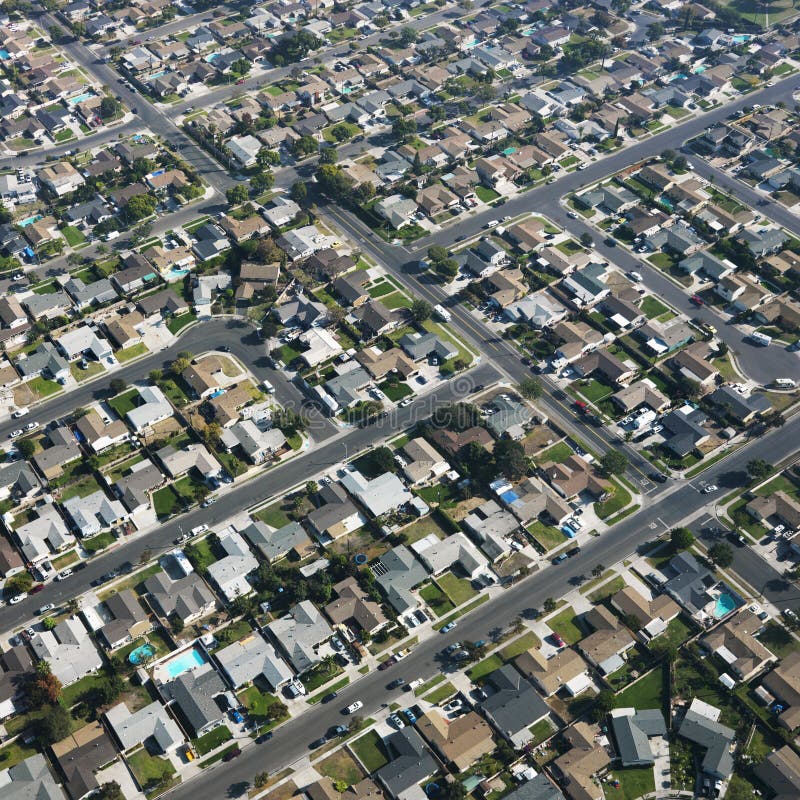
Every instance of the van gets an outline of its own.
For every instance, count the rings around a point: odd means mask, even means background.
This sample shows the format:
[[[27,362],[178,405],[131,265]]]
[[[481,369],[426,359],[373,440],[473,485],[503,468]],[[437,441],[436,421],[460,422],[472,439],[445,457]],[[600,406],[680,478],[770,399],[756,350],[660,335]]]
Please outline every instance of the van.
[[[262,382],[262,386],[265,391],[270,394],[275,394],[275,389],[273,385],[269,380],[265,380]]]
[[[105,239],[106,241],[110,241],[115,239],[119,237],[120,236],[120,232],[115,230],[116,231],[110,231],[110,232],[106,234]]]
[[[440,304],[436,304],[433,308],[433,310],[436,316],[445,322],[450,322],[452,318],[451,313]]]
[[[750,339],[757,344],[764,346],[769,346],[772,341],[772,337],[768,335],[755,331],[750,334]]]
[[[794,388],[798,385],[794,379],[786,378],[776,378],[774,383],[777,387],[784,388]]]

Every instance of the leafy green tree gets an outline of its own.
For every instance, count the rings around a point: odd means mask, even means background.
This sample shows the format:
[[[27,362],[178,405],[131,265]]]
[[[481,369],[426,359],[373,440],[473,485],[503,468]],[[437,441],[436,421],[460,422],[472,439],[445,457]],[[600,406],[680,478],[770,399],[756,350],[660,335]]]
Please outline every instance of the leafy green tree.
[[[290,192],[291,197],[299,206],[304,206],[307,200],[308,192],[305,183],[301,181],[297,181],[292,186]]]
[[[321,149],[320,154],[320,164],[335,164],[338,160],[338,153],[335,147],[326,147]]]
[[[100,114],[101,118],[106,119],[113,118],[122,114],[122,105],[115,97],[108,95],[102,98],[100,105]]]
[[[31,575],[27,572],[21,572],[7,579],[3,588],[6,596],[9,597],[28,592],[32,588],[33,582]]]
[[[372,451],[371,456],[371,462],[375,465],[376,469],[382,472],[394,472],[396,467],[393,454],[390,448],[383,446]]]
[[[580,236],[580,242],[583,247],[587,248],[591,248],[593,245],[593,240],[591,235],[587,232],[583,232]]]
[[[753,459],[747,462],[746,467],[748,474],[752,480],[757,481],[765,480],[772,472],[772,467],[768,462],[763,459]]]
[[[148,194],[142,194],[130,198],[123,212],[125,218],[130,222],[135,222],[146,218],[153,215],[158,202],[156,198]]]
[[[29,460],[34,454],[36,450],[36,446],[33,440],[29,438],[24,438],[17,441],[16,448],[22,457]],[[8,586],[7,582],[6,586]]]
[[[545,613],[551,613],[556,610],[557,606],[556,601],[552,598],[546,598],[543,604],[543,608]]]
[[[239,58],[231,64],[231,73],[235,76],[241,77],[248,75],[251,70],[252,66],[251,62],[244,58]]]
[[[417,125],[415,120],[400,116],[395,119],[392,128],[392,135],[399,140],[404,141],[414,137],[417,132]]]
[[[298,158],[318,152],[318,142],[314,137],[306,134],[301,136],[294,141],[291,146],[291,152]]]
[[[112,781],[100,785],[98,798],[101,800],[127,800],[119,785],[116,781]]]
[[[724,542],[717,542],[709,548],[708,555],[714,564],[724,569],[731,566],[733,562],[734,555],[732,547],[728,544]]]
[[[676,527],[670,533],[670,540],[674,548],[679,551],[685,550],[692,546],[695,540],[694,536],[690,530],[686,527]]]
[[[430,318],[433,310],[431,304],[420,298],[413,300],[409,310],[412,320],[419,324]]]
[[[626,455],[620,451],[612,450],[602,456],[600,462],[602,472],[606,475],[620,475],[624,473],[628,465],[628,459]]]
[[[523,445],[519,442],[505,438],[498,441],[495,446],[493,454],[497,469],[510,480],[517,480],[523,477],[528,472],[528,465]]]
[[[231,206],[238,205],[245,202],[249,199],[249,194],[246,184],[240,183],[226,190],[226,199]]]
[[[39,733],[40,737],[46,744],[51,745],[67,737],[71,730],[71,717],[65,708],[61,704],[56,704],[49,707],[45,714],[40,718],[39,727]]]
[[[521,396],[527,399],[534,400],[542,396],[543,390],[541,382],[537,378],[529,377],[520,382],[517,386],[517,390]]]

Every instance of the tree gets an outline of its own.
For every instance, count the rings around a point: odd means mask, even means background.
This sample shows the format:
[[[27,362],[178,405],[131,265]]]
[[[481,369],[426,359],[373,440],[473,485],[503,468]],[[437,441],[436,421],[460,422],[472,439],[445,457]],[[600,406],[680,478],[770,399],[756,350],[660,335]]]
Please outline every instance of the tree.
[[[523,380],[516,386],[517,390],[521,396],[527,399],[534,400],[542,396],[543,391],[541,383],[537,378],[530,377]]]
[[[556,610],[557,606],[556,601],[552,598],[546,598],[543,604],[543,608],[545,613],[551,613]]]
[[[730,566],[733,562],[734,555],[732,547],[728,544],[724,542],[717,542],[709,548],[708,553],[709,558],[718,566],[724,569]]]
[[[231,73],[236,76],[246,76],[250,72],[252,65],[246,58],[239,58],[231,64]]]
[[[179,635],[185,629],[185,624],[182,618],[174,610],[168,617],[170,624],[171,629],[174,634]]]
[[[32,588],[33,582],[31,575],[27,572],[22,572],[8,578],[5,583],[3,588],[6,596],[10,597],[28,592]]]
[[[292,186],[290,192],[290,196],[298,205],[303,206],[305,205],[307,198],[307,186],[301,181],[297,181]]]
[[[580,242],[583,247],[587,248],[591,248],[593,245],[593,241],[592,236],[587,232],[585,232],[580,235]]]
[[[52,705],[57,703],[62,689],[62,685],[58,678],[49,671],[49,664],[47,671],[35,672],[28,686],[28,697],[29,701],[34,708],[39,709],[48,705]]]
[[[445,788],[443,794],[445,800],[464,800],[467,796],[467,791],[462,781],[460,780],[454,780],[445,784]]]
[[[246,185],[240,183],[227,189],[226,194],[226,199],[230,205],[238,205],[245,202],[249,199],[249,193]]]
[[[290,147],[293,154],[294,155],[299,158],[318,152],[318,141],[312,136],[306,134],[296,139]]]
[[[254,777],[254,784],[256,788],[260,788],[265,787],[269,780],[269,772],[266,771],[257,773]]]
[[[102,784],[99,788],[98,800],[125,800],[125,796],[122,791],[120,786],[116,781],[113,781]]]
[[[419,324],[430,318],[433,310],[431,304],[422,299],[418,298],[411,303],[410,312],[413,321]]]
[[[746,467],[748,474],[752,480],[757,481],[763,480],[771,474],[772,470],[772,466],[766,461],[762,459],[753,459],[747,462]]]
[[[335,147],[326,147],[321,150],[319,160],[321,164],[335,164],[338,160],[338,153]]]
[[[670,534],[670,539],[671,543],[676,550],[681,551],[688,549],[693,544],[695,540],[694,536],[688,528],[684,527],[673,528]]]
[[[17,441],[16,448],[20,455],[27,460],[33,456],[36,450],[36,446],[33,440],[29,438],[25,438]]]
[[[497,442],[494,451],[494,458],[496,463],[496,467],[510,480],[518,480],[528,473],[528,465],[523,445],[519,442],[511,439],[502,439]]]
[[[656,41],[663,36],[665,30],[663,24],[659,22],[654,22],[649,25],[647,29],[647,33],[648,39],[652,42]]]
[[[101,100],[100,107],[100,116],[104,119],[114,118],[122,114],[122,104],[112,96],[106,96]]]
[[[393,454],[390,448],[383,446],[372,451],[371,458],[372,462],[380,472],[393,472],[396,468]]]
[[[317,493],[319,489],[318,485],[315,481],[311,480],[305,483],[305,493],[308,497]]]
[[[124,391],[127,387],[126,381],[120,378],[115,378],[110,381],[109,385],[109,389],[113,395],[117,395]]]
[[[624,473],[628,465],[628,459],[626,455],[620,451],[612,450],[602,456],[600,463],[602,472],[606,475],[620,475]]]
[[[51,745],[67,737],[71,730],[71,719],[69,714],[65,708],[60,704],[56,704],[49,707],[46,713],[40,718],[39,729],[40,736],[46,744]]]
[[[591,573],[593,577],[599,577],[603,573],[605,568],[602,564],[598,564],[593,568]]]
[[[143,194],[131,197],[124,209],[124,216],[130,222],[136,222],[153,215],[158,201],[155,197],[148,194]]]
[[[328,654],[321,659],[321,664],[326,673],[330,673],[334,672],[337,666],[337,662],[336,657],[332,654]]]
[[[395,120],[392,127],[392,134],[399,140],[405,141],[415,136],[417,131],[417,124],[415,120],[402,116],[398,116]]]
[[[269,169],[252,176],[250,183],[252,189],[254,193],[262,193],[272,188],[275,182],[275,176]]]

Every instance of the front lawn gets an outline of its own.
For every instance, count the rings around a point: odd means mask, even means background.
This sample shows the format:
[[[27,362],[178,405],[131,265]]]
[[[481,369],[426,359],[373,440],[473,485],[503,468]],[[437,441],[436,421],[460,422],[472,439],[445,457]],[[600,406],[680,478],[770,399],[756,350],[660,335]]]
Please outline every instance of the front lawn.
[[[115,397],[110,399],[108,403],[120,418],[124,418],[128,412],[137,407],[137,398],[140,399],[140,395],[136,389],[130,389]]]
[[[456,689],[453,684],[449,682],[446,682],[439,686],[433,691],[423,697],[422,699],[434,705],[438,705],[449,698],[456,693]]]
[[[622,576],[618,575],[606,583],[602,584],[599,588],[591,592],[588,596],[589,600],[594,603],[598,603],[615,594],[625,587],[625,581]]]
[[[500,656],[496,654],[492,654],[484,660],[477,663],[467,671],[467,675],[472,681],[476,683],[489,674],[503,666],[503,661]]]
[[[378,386],[386,395],[390,401],[397,402],[408,396],[413,394],[413,390],[405,383],[398,383],[392,384],[388,382],[384,382]]]
[[[578,391],[591,403],[596,404],[608,397],[615,391],[609,386],[594,378],[590,378],[586,380],[581,380],[577,386]]]
[[[364,777],[362,770],[346,750],[341,749],[314,765],[315,769],[321,774],[335,781],[342,781],[349,786],[359,783]]]
[[[531,649],[540,647],[541,643],[537,635],[530,631],[511,642],[500,650],[500,656],[504,661],[508,661],[526,652]]]
[[[554,632],[559,634],[567,644],[574,644],[580,641],[585,635],[582,631],[578,621],[578,618],[571,606],[567,607],[547,621],[547,626]]]
[[[343,671],[342,667],[336,662],[329,667],[322,663],[320,663],[311,670],[302,676],[301,680],[306,689],[306,691],[310,693],[324,685],[334,678],[341,674]]]
[[[233,736],[231,732],[227,726],[223,725],[213,729],[199,738],[192,741],[192,744],[200,757],[204,756],[224,743],[231,740]]]
[[[86,241],[86,238],[80,230],[73,226],[67,226],[59,230],[70,246],[75,247]]]
[[[567,443],[562,441],[554,445],[536,456],[536,460],[539,464],[549,462],[562,463],[575,454],[573,450]]]
[[[436,616],[440,617],[451,612],[455,607],[439,587],[431,583],[420,590],[420,596],[434,612]]]
[[[669,311],[669,309],[655,297],[648,295],[644,299],[641,305],[641,311],[650,319],[657,317]]]
[[[139,785],[146,791],[152,791],[156,786],[160,786],[162,781],[168,781],[175,776],[175,769],[168,759],[152,755],[143,748],[128,756],[126,759]]]
[[[388,759],[383,741],[375,731],[371,731],[353,742],[350,747],[367,771],[368,773],[372,773],[384,766],[388,763]]]
[[[35,395],[36,400],[41,400],[62,390],[62,386],[58,383],[44,378],[39,375],[26,383],[27,388]]]
[[[477,593],[468,580],[457,577],[449,572],[437,578],[437,583],[456,607],[472,599]]]
[[[614,487],[614,491],[611,497],[603,502],[594,503],[594,509],[600,519],[604,520],[613,515],[629,504],[632,499],[630,492],[625,487],[620,484],[615,482]]]
[[[535,520],[527,529],[529,532],[541,546],[544,551],[547,552],[565,543],[568,539],[566,535],[559,529],[552,526],[546,525],[539,520]]]
[[[255,518],[276,529],[280,528],[290,523],[291,519],[283,509],[281,503],[279,502],[260,510],[253,515]]]
[[[132,359],[143,355],[148,352],[148,348],[142,341],[129,347],[119,350],[115,353],[115,357],[120,363],[124,363]]]
[[[192,312],[185,312],[180,315],[171,317],[167,323],[167,328],[173,335],[177,335],[182,329],[197,319],[196,315]]]
[[[81,367],[78,361],[70,362],[70,373],[75,380],[80,383],[90,379],[106,371],[103,365],[96,361],[88,361],[85,368]]]
[[[500,197],[500,194],[494,190],[482,185],[475,185],[475,193],[480,200],[486,203],[489,203]]]
[[[91,554],[104,549],[114,543],[115,539],[112,533],[108,532],[105,532],[89,538],[82,541],[82,545],[85,550]]]

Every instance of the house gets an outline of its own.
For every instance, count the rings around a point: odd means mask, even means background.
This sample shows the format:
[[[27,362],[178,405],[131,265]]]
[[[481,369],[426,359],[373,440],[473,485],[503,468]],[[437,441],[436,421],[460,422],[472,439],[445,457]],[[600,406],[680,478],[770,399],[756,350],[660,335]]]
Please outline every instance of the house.
[[[439,765],[414,727],[410,725],[389,735],[383,742],[383,746],[389,758],[389,762],[375,772],[377,779],[391,797],[400,800],[410,800],[418,795],[418,786],[438,771]]]
[[[667,568],[662,571],[669,575],[667,582],[663,585],[664,591],[668,594],[694,617],[700,617],[706,607],[711,601],[713,596],[711,590],[717,586],[718,582],[712,573],[704,567],[700,565],[691,553],[683,552],[672,558]]]
[[[554,355],[567,362],[571,362],[593,350],[603,343],[603,335],[582,320],[560,322],[551,328],[551,340],[558,344]]]
[[[157,386],[148,386],[137,389],[141,404],[127,412],[126,417],[132,428],[138,433],[151,428],[156,424],[172,416],[172,407],[162,391]]]
[[[800,503],[784,491],[772,491],[766,495],[756,497],[745,506],[746,510],[753,518],[769,526],[769,519],[778,519],[786,525],[794,529],[800,527]]]
[[[144,287],[148,283],[156,280],[157,272],[150,262],[142,256],[135,254],[136,258],[129,257],[123,260],[124,268],[113,273],[110,278],[111,282],[121,294],[128,295],[133,293]]]
[[[162,571],[145,580],[144,586],[151,608],[163,619],[180,619],[184,624],[188,624],[212,612],[216,606],[214,595],[200,576],[193,572],[174,581]]]
[[[486,278],[486,289],[491,292],[490,299],[495,306],[502,309],[525,295],[528,289],[523,279],[523,272],[518,269],[507,269],[500,272],[495,272]]]
[[[550,709],[535,690],[530,682],[509,663],[487,675],[485,681],[494,692],[478,704],[481,711],[496,730],[516,748],[521,748],[533,738],[529,728],[549,715]]]
[[[235,159],[244,167],[250,167],[256,164],[256,156],[263,146],[258,139],[251,135],[230,137],[226,145]]]
[[[435,428],[430,432],[429,437],[435,446],[450,457],[457,458],[462,449],[471,443],[475,443],[490,451],[494,448],[494,439],[485,427],[474,426],[460,432],[451,431],[445,428]]]
[[[580,641],[576,646],[588,661],[598,669],[602,675],[609,675],[624,666],[624,654],[635,645],[635,640],[630,632],[613,613],[603,606],[595,606],[583,616],[586,621],[595,631]]]
[[[414,486],[434,480],[438,478],[451,469],[449,464],[424,438],[418,437],[409,441],[403,448],[405,464],[402,468],[404,473],[410,484]]]
[[[564,462],[545,462],[540,465],[541,472],[558,494],[567,499],[586,491],[600,500],[608,496],[612,486],[607,480],[596,475],[590,464],[577,454],[572,454]]]
[[[239,447],[250,462],[257,465],[275,457],[286,445],[286,435],[278,428],[268,427],[263,429],[251,419],[244,419],[223,430],[221,437],[222,444],[230,451]]]
[[[98,490],[84,497],[74,496],[62,502],[62,506],[76,531],[83,538],[90,537],[118,525],[128,518],[128,513],[122,504],[117,500],[110,500],[102,490]]]
[[[41,483],[35,473],[26,461],[20,460],[0,466],[0,501],[10,499],[14,500],[16,505],[20,505],[35,496],[41,490]]]
[[[85,183],[84,178],[70,162],[54,162],[43,168],[37,173],[37,177],[40,182],[58,197],[62,197],[74,191]]]
[[[64,470],[65,466],[82,457],[81,451],[73,434],[68,427],[63,426],[50,429],[46,435],[49,446],[34,455],[31,461],[41,475],[48,480],[60,477]]]
[[[417,720],[416,727],[431,747],[438,755],[442,762],[460,772],[467,770],[478,758],[494,749],[493,732],[492,727],[474,710],[450,720],[446,719],[436,709],[432,709]]]
[[[308,514],[306,520],[322,541],[333,541],[341,536],[359,529],[368,522],[366,518],[349,498],[344,488],[340,485],[331,483],[323,485],[317,494],[320,506]]]
[[[116,738],[123,752],[143,744],[149,748],[153,746],[156,751],[166,755],[173,752],[186,741],[178,726],[161,703],[155,701],[131,713],[124,701],[105,711],[106,723]]]
[[[260,236],[269,233],[271,229],[267,221],[257,214],[254,214],[241,220],[234,217],[226,215],[219,221],[219,225],[228,235],[232,239],[238,243],[250,240],[255,236]]]
[[[639,308],[631,302],[615,295],[609,295],[600,303],[600,309],[605,314],[607,322],[617,329],[628,330],[639,326],[645,322],[647,318]]]
[[[572,513],[572,509],[564,500],[537,477],[526,477],[514,488],[504,478],[491,484],[493,490],[506,506],[523,525],[540,518],[545,519],[557,525],[562,524]]]
[[[271,563],[284,558],[291,553],[300,561],[314,554],[316,550],[302,525],[297,522],[291,522],[275,530],[261,521],[257,520],[243,530],[243,534],[254,548],[259,551],[264,558]]]
[[[773,409],[769,401],[763,394],[752,394],[748,396],[744,396],[733,390],[731,386],[726,385],[718,388],[707,398],[724,416],[732,418],[741,424],[748,424],[758,416],[767,413]]]
[[[532,647],[514,660],[515,667],[548,698],[564,688],[570,696],[576,696],[591,685],[588,665],[577,651],[569,647],[562,648],[549,658],[544,655],[538,647]]]
[[[276,198],[272,199],[270,206],[262,210],[263,217],[272,225],[277,228],[290,224],[301,211],[300,206],[294,201],[279,194]]]
[[[561,286],[571,295],[573,303],[579,307],[590,307],[602,300],[609,294],[610,290],[602,279],[605,273],[605,268],[599,265],[590,265],[572,273],[563,280]]]
[[[711,362],[707,360],[712,351],[708,343],[700,341],[691,344],[672,356],[670,360],[670,366],[686,378],[697,383],[702,390],[706,390],[714,384],[719,371]]]
[[[504,310],[504,315],[510,322],[526,322],[534,328],[539,330],[548,328],[565,318],[567,314],[566,307],[544,292],[539,292],[534,294],[530,294],[508,305]]]
[[[278,691],[293,678],[293,672],[272,646],[259,633],[253,633],[215,652],[215,658],[223,674],[234,689],[253,682],[258,679],[264,681],[272,691]]]
[[[112,619],[96,632],[100,640],[109,650],[115,650],[148,632],[152,628],[152,624],[143,609],[136,595],[129,589],[124,589],[107,598],[104,604]]]
[[[27,677],[34,669],[33,662],[26,647],[22,645],[9,647],[0,657],[0,721],[14,714],[23,713],[26,708],[25,685]]]
[[[143,459],[132,466],[129,472],[116,479],[113,486],[114,490],[124,506],[132,516],[149,508],[151,504],[150,493],[162,485],[166,479],[157,466],[148,459]]]
[[[32,798],[39,800],[65,800],[65,796],[61,787],[56,782],[50,767],[44,755],[37,753],[0,772],[0,783],[3,787],[4,800],[28,800]]]
[[[519,784],[504,796],[505,800],[566,800],[564,795],[557,786],[553,783],[545,772],[540,772],[532,777],[528,777],[528,772],[533,772],[526,770],[525,781]]]
[[[379,201],[374,208],[382,217],[386,219],[393,228],[399,229],[407,225],[412,224],[414,215],[417,213],[417,203],[413,200],[406,198],[399,194],[393,194]]]
[[[292,261],[309,257],[317,251],[329,247],[333,241],[333,237],[324,235],[319,231],[315,225],[308,225],[303,227],[290,230],[284,233],[277,241],[278,246],[285,251]]]
[[[72,309],[72,303],[69,297],[65,292],[58,290],[48,294],[33,294],[25,298],[22,303],[31,318],[37,321],[45,319],[50,320],[65,316]]]
[[[397,509],[411,501],[412,495],[399,478],[393,473],[387,472],[372,479],[365,478],[360,472],[351,468],[341,480],[341,484],[375,519]]]
[[[769,787],[775,794],[776,800],[789,800],[800,795],[800,757],[789,745],[785,745],[779,749],[771,751],[755,768],[755,774],[764,785]]]
[[[671,597],[665,594],[657,595],[652,600],[648,600],[632,586],[626,586],[610,598],[611,604],[624,618],[635,622],[640,634],[645,640],[649,640],[665,632],[670,622],[680,614],[680,608]]]
[[[777,718],[778,724],[790,731],[800,726],[800,653],[792,652],[782,659],[780,663],[762,679],[762,684],[785,708]]]
[[[192,242],[192,252],[202,262],[208,261],[219,256],[230,248],[230,242],[226,233],[220,225],[207,223],[192,233],[196,242]],[[215,276],[204,276],[212,280],[198,281],[198,285],[200,297],[196,288],[193,299],[196,306],[206,304],[200,300],[211,302],[209,297],[202,298],[204,288],[211,289],[219,289],[223,287],[218,280],[213,280]]]
[[[680,458],[684,457],[708,440],[710,433],[702,426],[707,422],[707,418],[703,412],[688,404],[670,412],[661,418],[660,422],[665,432],[664,446]]]
[[[401,318],[397,312],[389,309],[378,299],[373,299],[355,308],[351,316],[357,321],[357,325],[367,338],[371,339],[390,332],[399,326]]]
[[[25,570],[25,565],[16,548],[12,546],[11,542],[6,537],[0,537],[0,578],[4,581],[8,578]],[[0,698],[0,709],[2,709],[4,700]]]
[[[434,535],[427,536],[411,545],[411,548],[429,572],[434,576],[440,575],[446,571],[455,569],[458,573],[463,573],[468,579],[474,579],[478,574],[486,569],[486,563],[484,558],[464,534],[459,531],[441,540]]]
[[[734,768],[734,763],[731,751],[735,740],[735,731],[719,723],[720,710],[706,703],[698,698],[694,698],[678,728],[678,734],[705,751],[701,765],[702,773],[716,780],[729,780]]]
[[[87,285],[79,278],[71,278],[63,286],[66,291],[72,298],[79,311],[92,306],[97,306],[114,301],[119,296],[108,278],[103,278]]]
[[[398,344],[413,361],[419,361],[435,355],[440,361],[446,361],[457,356],[458,352],[453,346],[432,332],[423,333],[416,332],[403,335]]]
[[[99,453],[126,440],[129,434],[127,426],[120,420],[111,420],[107,415],[102,417],[96,408],[92,408],[75,422],[75,428],[84,443],[89,446],[94,453]]]
[[[52,502],[47,501],[35,508],[35,517],[16,528],[14,533],[19,544],[21,552],[27,562],[36,564],[50,557],[51,552],[58,553],[74,545],[75,539],[69,531],[57,508]]]
[[[526,403],[507,395],[499,395],[492,400],[492,407],[496,410],[486,420],[487,428],[498,438],[507,437],[517,440],[523,437],[534,416],[532,410]]]
[[[599,741],[601,734],[599,728],[581,721],[573,723],[562,734],[563,742],[571,747],[552,763],[553,772],[562,779],[561,785],[565,787],[568,795],[575,800],[603,800],[604,796],[603,791],[594,776],[606,769],[611,764],[611,759],[606,749]]]
[[[360,586],[354,577],[349,577],[336,584],[332,587],[337,597],[326,605],[323,610],[332,623],[334,627],[345,626],[351,630],[366,631],[369,635],[373,635],[389,623],[379,604],[369,598]]]
[[[178,296],[172,288],[168,288],[161,291],[139,298],[136,302],[137,308],[146,320],[159,321],[155,317],[165,318],[179,315],[188,311],[190,307],[182,298]]]
[[[426,213],[430,218],[435,220],[439,215],[459,205],[460,203],[460,198],[445,186],[437,183],[428,186],[418,192],[416,198],[417,205],[424,209]]]
[[[622,767],[652,767],[656,762],[649,740],[656,737],[667,737],[667,731],[662,712],[658,709],[646,709],[638,711],[632,708],[616,709],[611,712],[611,728],[613,732],[618,757]]]
[[[464,527],[473,537],[484,554],[493,562],[509,554],[511,549],[507,539],[519,529],[519,523],[515,516],[508,511],[503,509],[496,501],[490,500],[475,508],[463,521]]]
[[[766,669],[777,660],[776,656],[755,637],[763,628],[763,622],[748,608],[744,608],[723,624],[701,638],[700,644],[709,654],[713,654],[724,661],[735,680],[743,682],[748,682],[759,673]]]
[[[113,349],[107,340],[100,339],[94,329],[87,326],[81,326],[62,334],[55,339],[55,343],[64,356],[70,361],[74,360],[81,356],[92,355],[98,362],[112,356]]]
[[[380,556],[378,562],[371,568],[376,582],[384,594],[388,602],[399,615],[418,607],[418,601],[412,594],[412,589],[427,579],[428,574],[426,570],[405,545],[398,545]]]
[[[103,665],[103,661],[83,623],[76,617],[70,617],[61,621],[51,630],[44,630],[31,637],[30,644],[38,659],[49,663],[51,672],[66,687],[83,677],[100,669]]]
[[[646,406],[659,414],[670,406],[671,400],[658,389],[649,379],[645,378],[619,390],[612,395],[611,399],[626,415],[641,407]]]
[[[246,596],[254,590],[247,580],[247,575],[258,567],[258,561],[252,554],[241,535],[233,531],[227,531],[219,536],[219,544],[225,555],[220,559],[209,566],[208,573],[210,578],[229,602],[240,596]]]
[[[176,678],[159,686],[161,693],[171,703],[171,707],[179,714],[184,726],[196,738],[220,724],[224,717],[219,705],[215,699],[226,691],[226,687],[220,675],[212,665],[208,663],[183,673]]]
[[[305,295],[299,295],[286,302],[282,303],[273,310],[273,314],[280,323],[286,326],[295,324],[305,328],[326,325],[329,319],[327,307],[317,301],[311,300]]]
[[[309,600],[304,600],[293,607],[287,615],[268,624],[266,628],[278,644],[297,673],[302,674],[320,662],[318,651],[319,646],[333,635],[333,631],[318,609]]]

